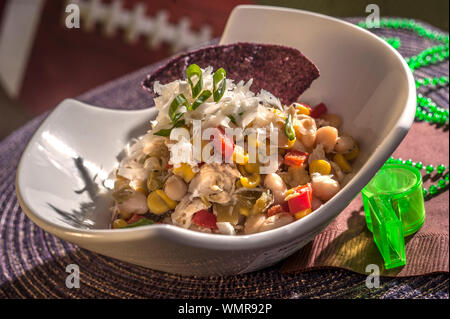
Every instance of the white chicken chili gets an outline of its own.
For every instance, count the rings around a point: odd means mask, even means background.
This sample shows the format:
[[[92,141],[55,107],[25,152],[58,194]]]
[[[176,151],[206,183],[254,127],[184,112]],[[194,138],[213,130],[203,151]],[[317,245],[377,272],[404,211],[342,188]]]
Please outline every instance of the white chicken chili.
[[[115,172],[113,219],[112,228],[125,228],[160,223],[171,224],[188,229],[204,232],[230,235],[249,234],[270,230],[293,222],[310,214],[335,195],[352,176],[352,162],[359,154],[358,144],[354,138],[340,131],[342,120],[338,115],[329,113],[326,106],[322,103],[312,108],[305,103],[281,104],[279,99],[264,89],[257,94],[251,91],[252,80],[236,82],[227,78],[224,68],[214,71],[211,66],[203,69],[192,63],[186,71],[186,79],[181,79],[165,84],[154,82],[155,106],[159,112],[149,132],[127,146],[126,153]]]

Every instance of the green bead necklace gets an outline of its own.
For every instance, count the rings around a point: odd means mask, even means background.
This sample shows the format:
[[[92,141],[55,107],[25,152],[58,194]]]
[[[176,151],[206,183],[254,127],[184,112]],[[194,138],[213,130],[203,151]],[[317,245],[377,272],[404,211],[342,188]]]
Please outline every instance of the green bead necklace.
[[[406,19],[381,19],[379,27],[384,28],[408,30],[417,33],[420,37],[441,43],[440,44],[430,47],[415,55],[404,59],[413,73],[418,69],[440,63],[449,59],[449,35],[442,33],[430,30],[414,20]],[[424,176],[429,176],[435,171],[439,177],[436,182],[427,188],[423,187],[423,195],[427,200],[441,190],[448,189],[449,183],[449,171],[450,167],[441,164],[436,167],[430,164],[425,166],[422,162],[414,162],[410,159],[404,160],[400,158],[390,157],[386,163],[392,163],[412,166],[426,173]],[[430,98],[417,93],[417,107],[415,117],[417,121],[423,121],[440,126],[449,125],[449,110],[445,108],[440,107]],[[438,88],[449,86],[449,76],[442,76],[440,77],[427,77],[416,80],[416,89],[433,87]],[[386,38],[382,38],[397,50],[401,47],[401,42],[399,38]],[[357,24],[364,29],[375,29],[375,25],[362,21]]]
[[[416,89],[418,89],[421,87],[428,87],[433,86],[437,88],[438,87],[444,87],[449,85],[449,77],[447,76],[443,76],[441,77],[428,77],[421,79],[416,80]]]
[[[436,167],[430,164],[426,166],[421,162],[413,162],[412,159],[402,160],[404,159],[391,157],[386,161],[386,164],[401,164],[414,167],[421,171],[423,170],[427,173],[423,176],[431,175],[435,170],[440,177],[435,184],[430,185],[429,189],[423,187],[423,194],[425,198],[428,195],[435,195],[440,189],[443,190],[448,188],[449,182],[449,171],[450,167],[443,164],[441,164]],[[446,174],[443,173],[447,170]]]
[[[430,47],[424,50],[418,54],[405,59],[412,72],[420,68],[440,63],[449,59],[449,36],[446,34],[430,30],[413,20],[407,19],[380,19],[380,28],[400,29],[412,31],[416,33],[421,37],[434,41],[440,42],[441,44]],[[435,102],[419,93],[417,95],[417,107],[415,117],[416,121],[423,121],[440,126],[449,125],[449,113],[447,109],[437,106]],[[433,86],[438,87],[449,86],[449,76],[442,76],[444,77],[426,78],[416,80],[416,88]],[[401,42],[399,38],[386,38],[382,38],[397,50],[401,47]],[[374,29],[376,25],[360,21],[357,26],[367,29]]]
[[[421,121],[425,121],[434,124],[440,125],[440,126],[449,124],[449,110],[441,107],[438,107],[434,101],[430,98],[426,97],[419,93],[417,97],[416,120]]]
[[[413,72],[417,69],[439,63],[443,62],[449,58],[449,43],[446,44],[433,46],[428,48],[416,55],[405,59],[410,68]]]

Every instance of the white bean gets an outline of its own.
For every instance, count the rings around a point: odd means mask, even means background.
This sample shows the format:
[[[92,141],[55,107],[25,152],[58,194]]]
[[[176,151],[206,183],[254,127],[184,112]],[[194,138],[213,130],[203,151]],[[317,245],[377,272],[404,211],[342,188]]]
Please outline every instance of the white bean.
[[[161,171],[162,169],[162,164],[159,158],[155,157],[150,157],[146,159],[144,163],[144,168],[149,170],[156,171]]]
[[[244,225],[244,233],[247,234],[251,234],[259,232],[259,228],[261,227],[264,222],[266,218],[264,214],[260,214],[248,217]]]
[[[318,144],[322,144],[324,147],[326,153],[327,153],[331,152],[334,148],[337,141],[338,135],[338,130],[335,128],[331,126],[326,126],[319,128],[316,133],[316,143]]]
[[[146,195],[139,191],[135,191],[131,196],[130,198],[123,202],[118,204],[118,208],[120,212],[121,211],[133,214],[133,213],[140,214],[144,214],[148,211]]]
[[[348,136],[342,136],[338,138],[336,144],[334,148],[336,152],[341,153],[347,153],[351,151],[353,149],[354,145],[354,141],[352,137]]]
[[[316,133],[309,135],[305,135],[301,136],[301,140],[303,144],[307,147],[312,147],[314,144],[316,140]]]
[[[216,224],[220,233],[222,234],[229,235],[236,235],[234,227],[228,222],[217,222]]]
[[[284,200],[284,195],[287,190],[286,184],[283,180],[277,173],[266,174],[264,181],[264,186],[272,191],[272,193],[274,197],[274,202],[275,204],[279,204],[283,202]]]
[[[327,201],[333,197],[333,196],[339,192],[340,186],[339,182],[333,179],[328,175],[313,174],[312,177],[312,183],[311,183],[313,191],[314,196],[323,201]]]
[[[185,182],[184,182],[182,178],[176,175],[173,175],[167,179],[164,190],[167,196],[173,200],[179,201],[180,200],[184,197],[187,191],[187,186]]]
[[[307,117],[308,118],[304,118],[297,120],[294,121],[294,128],[296,132],[296,135],[301,137],[301,142],[305,145],[303,146],[309,147],[313,146],[314,143],[316,139],[316,132],[317,128],[314,119]]]
[[[294,217],[290,214],[286,213],[281,213],[269,217],[265,219],[261,226],[259,227],[258,232],[268,231],[269,230],[281,227],[282,226],[286,225],[294,221]]]
[[[244,226],[244,233],[249,234],[261,232],[266,231],[280,227],[290,223],[294,221],[294,217],[290,214],[286,213],[282,213],[267,217],[263,214],[256,215],[251,217],[247,218],[246,222]]]

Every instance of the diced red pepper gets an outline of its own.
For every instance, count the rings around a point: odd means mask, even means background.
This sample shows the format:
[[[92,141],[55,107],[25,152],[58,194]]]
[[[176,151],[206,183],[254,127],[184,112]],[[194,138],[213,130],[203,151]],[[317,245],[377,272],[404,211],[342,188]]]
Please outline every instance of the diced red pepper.
[[[318,118],[322,115],[328,112],[326,105],[323,103],[319,103],[321,104],[316,105],[312,110],[310,114],[310,116],[314,118]]]
[[[310,197],[310,201],[312,202],[312,188],[311,183],[306,183],[308,184],[298,186],[293,190],[297,193],[299,193],[308,192],[308,193]]]
[[[192,221],[196,226],[203,227],[213,229],[217,229],[217,219],[215,215],[211,212],[207,210],[200,210],[194,214]]]
[[[284,157],[284,162],[286,165],[299,167],[300,166],[301,166],[307,161],[309,154],[304,152],[298,151],[289,151]]]
[[[128,224],[132,224],[138,221],[143,218],[144,218],[144,216],[136,214],[133,214],[129,219],[127,222]]]
[[[235,145],[232,139],[225,134],[225,130],[223,128],[219,127],[220,128],[216,128],[220,131],[217,134],[217,138],[218,139],[214,138],[214,145],[215,149],[220,151],[223,156],[224,159],[226,155],[232,156],[233,154],[234,149]]]
[[[299,194],[298,195],[293,197],[288,200],[289,210],[290,214],[295,214],[298,212],[311,208],[312,196],[312,189],[310,184],[306,184],[298,187],[295,189],[295,193]]]

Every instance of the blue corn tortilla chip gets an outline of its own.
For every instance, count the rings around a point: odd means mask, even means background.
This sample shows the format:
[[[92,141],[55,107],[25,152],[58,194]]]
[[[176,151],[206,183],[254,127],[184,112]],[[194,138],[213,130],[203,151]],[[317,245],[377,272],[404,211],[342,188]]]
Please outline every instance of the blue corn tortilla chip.
[[[312,82],[319,77],[319,69],[299,51],[293,48],[277,45],[249,43],[237,43],[228,45],[213,46],[186,53],[176,57],[147,77],[141,85],[154,96],[153,87],[155,81],[166,84],[175,80],[185,78],[185,71],[190,64],[194,63],[203,68],[211,65],[215,71],[222,66],[226,71],[228,79],[233,79],[236,83],[241,80],[247,81],[253,77],[253,83],[250,89],[256,94],[262,89],[267,90],[280,99],[283,104],[289,104],[295,102],[304,91],[309,88]]]

